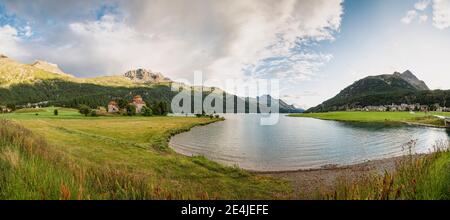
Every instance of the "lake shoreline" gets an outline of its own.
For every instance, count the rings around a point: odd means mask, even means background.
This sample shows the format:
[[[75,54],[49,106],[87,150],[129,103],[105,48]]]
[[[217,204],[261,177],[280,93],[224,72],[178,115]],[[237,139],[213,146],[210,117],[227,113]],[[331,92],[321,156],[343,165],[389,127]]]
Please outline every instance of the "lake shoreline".
[[[410,159],[411,155],[405,155],[407,156],[402,156],[382,159],[369,161],[362,163],[351,165],[319,168],[317,169],[309,169],[293,171],[258,172],[250,172],[254,174],[272,178],[285,180],[290,182],[296,194],[305,199],[314,199],[314,196],[320,191],[327,190],[331,192],[336,185],[336,182],[341,178],[345,178],[346,180],[355,181],[369,175],[382,175],[386,173],[391,173],[395,172],[398,163],[404,160]],[[427,154],[416,154],[411,156],[417,158],[423,157]]]
[[[396,124],[402,124],[411,126],[415,126],[437,128],[448,129],[448,126],[433,124],[434,123],[417,122],[413,120],[409,119],[391,119],[386,115],[384,119],[380,118],[371,118],[371,116],[376,114],[381,115],[386,114],[405,113],[403,112],[393,112],[395,113],[387,112],[328,112],[326,113],[310,113],[292,114],[288,114],[287,117],[291,117],[310,118],[322,120],[343,122],[356,123],[373,123]],[[359,114],[359,116],[365,116],[359,119],[355,118],[352,114]],[[417,117],[417,119],[428,117],[432,115],[426,115]],[[339,117],[331,116],[333,114],[341,114]],[[438,121],[437,117],[435,121]]]

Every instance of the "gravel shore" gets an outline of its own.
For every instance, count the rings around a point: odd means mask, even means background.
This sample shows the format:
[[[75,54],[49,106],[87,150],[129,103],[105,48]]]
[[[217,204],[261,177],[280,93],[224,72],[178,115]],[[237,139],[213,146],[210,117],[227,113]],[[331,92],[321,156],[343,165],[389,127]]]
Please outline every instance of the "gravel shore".
[[[392,172],[396,169],[396,164],[401,160],[405,159],[405,157],[394,157],[396,158],[391,158],[376,160],[354,165],[310,170],[305,170],[282,172],[271,172],[257,173],[260,175],[267,176],[275,178],[288,180],[293,185],[295,193],[302,198],[310,199],[317,195],[318,189],[326,189],[332,191],[338,178],[345,178],[349,180],[355,180],[364,176],[371,175],[382,175],[386,172]],[[420,155],[414,156],[419,157]]]

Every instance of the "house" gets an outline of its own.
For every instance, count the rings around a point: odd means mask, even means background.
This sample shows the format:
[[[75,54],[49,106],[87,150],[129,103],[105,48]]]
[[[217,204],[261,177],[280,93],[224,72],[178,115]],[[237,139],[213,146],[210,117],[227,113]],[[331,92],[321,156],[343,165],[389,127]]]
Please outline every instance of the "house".
[[[420,107],[420,111],[424,112],[428,112],[429,111],[429,107],[426,105],[421,105]]]
[[[146,103],[145,103],[140,95],[135,95],[137,96],[134,96],[131,103],[129,103],[129,105],[133,105],[136,109],[136,113],[141,113],[144,106],[146,106]],[[119,106],[116,101],[110,101],[108,105],[108,110],[107,108],[108,113],[116,113],[121,112],[121,110]],[[122,109],[122,111],[127,111],[126,110],[126,109]]]
[[[110,101],[108,105],[108,113],[116,113],[120,111],[118,104],[114,101]]]
[[[141,113],[143,107],[146,106],[146,105],[141,96],[140,95],[136,95],[136,97],[135,95],[131,104],[130,102],[130,104],[135,106],[136,110],[136,113]]]
[[[9,113],[13,111],[9,108],[5,106],[0,106],[0,113]]]

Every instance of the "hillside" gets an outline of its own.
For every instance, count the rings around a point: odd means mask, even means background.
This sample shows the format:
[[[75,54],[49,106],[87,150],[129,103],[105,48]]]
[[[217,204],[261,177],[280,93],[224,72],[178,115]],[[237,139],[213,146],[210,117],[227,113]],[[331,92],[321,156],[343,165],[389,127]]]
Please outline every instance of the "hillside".
[[[127,72],[122,75],[97,77],[91,78],[78,78],[65,73],[56,64],[52,64],[45,61],[37,61],[30,65],[17,62],[2,54],[0,61],[0,105],[12,104],[19,105],[25,105],[32,103],[48,102],[48,105],[56,105],[61,106],[76,107],[80,104],[85,104],[92,107],[105,106],[111,100],[119,98],[131,99],[135,95],[141,95],[145,101],[152,103],[159,101],[165,101],[169,103],[176,94],[170,89],[173,82],[162,74],[142,69],[132,70]],[[213,88],[203,87],[204,96],[211,94],[219,96],[223,96],[227,93],[217,88]],[[295,112],[292,107],[281,101],[280,112],[285,113]],[[201,87],[184,85],[185,84],[176,83],[184,89],[193,90],[203,89]],[[235,96],[235,100],[247,100],[246,111],[250,108],[249,105],[256,105],[256,102],[250,102],[247,98],[243,98]]]
[[[38,83],[44,80],[52,80],[57,79],[71,81],[71,77],[65,74],[60,74],[47,71],[36,67],[36,66],[24,64],[19,63],[11,59],[4,55],[2,55],[0,59],[0,87],[3,88],[16,84]]]
[[[290,105],[283,101],[284,100],[273,98],[272,96],[268,95],[264,95],[256,98],[249,98],[249,103],[256,105],[256,103],[260,103],[264,102],[261,100],[267,100],[267,103],[264,103],[266,107],[267,106],[271,106],[271,103],[277,102],[278,100],[280,109],[282,109],[282,113],[300,113],[304,112],[304,109],[298,108],[293,105]]]
[[[375,76],[370,76],[357,81],[351,85],[342,90],[339,94],[332,98],[315,107],[308,109],[308,112],[318,112],[344,110],[351,108],[360,106],[381,105],[400,104],[404,103],[409,104],[413,104],[418,103],[426,105],[432,105],[436,103],[440,104],[442,106],[446,103],[450,103],[450,91],[434,90],[435,91],[429,90],[428,86],[424,82],[420,80],[410,71],[406,71],[402,73],[396,72],[392,74],[388,74]]]
[[[59,68],[57,64],[50,63],[45,61],[37,60],[37,61],[30,65],[37,68],[48,72],[55,73],[62,75],[65,75],[70,76],[64,72]]]

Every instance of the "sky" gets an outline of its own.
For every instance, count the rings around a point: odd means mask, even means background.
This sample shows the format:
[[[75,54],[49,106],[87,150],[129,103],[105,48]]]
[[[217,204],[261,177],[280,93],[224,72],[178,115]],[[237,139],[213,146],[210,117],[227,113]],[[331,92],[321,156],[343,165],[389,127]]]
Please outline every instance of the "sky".
[[[173,79],[192,79],[194,71],[202,71],[204,79],[210,80],[211,86],[224,87],[221,83],[228,79],[242,81],[254,79],[278,79],[280,83],[280,97],[289,103],[305,108],[314,106],[337,94],[344,88],[360,78],[371,75],[388,74],[410,70],[432,89],[450,89],[450,0],[248,0],[244,1],[234,0],[221,1],[201,0],[113,0],[109,1],[91,0],[69,1],[47,0],[24,1],[18,0],[0,0],[0,53],[22,62],[29,63],[39,59],[58,64],[64,71],[79,77],[89,77],[119,74],[131,69],[144,68],[159,72]]]

